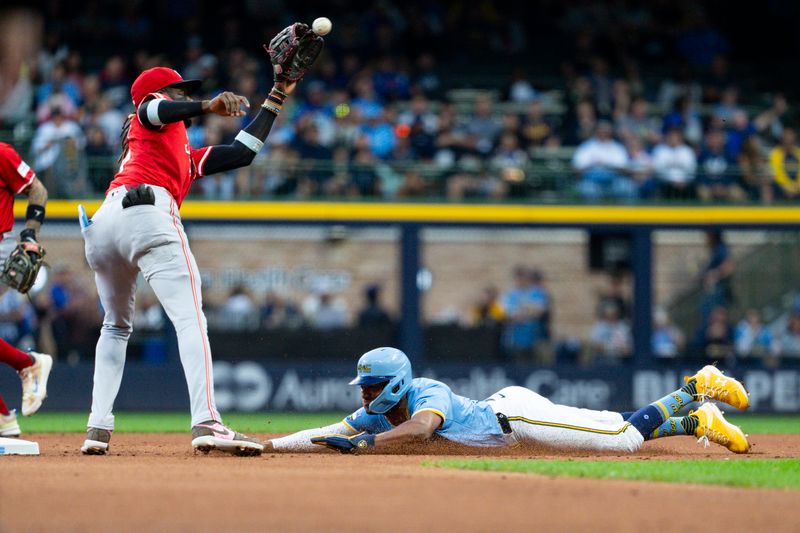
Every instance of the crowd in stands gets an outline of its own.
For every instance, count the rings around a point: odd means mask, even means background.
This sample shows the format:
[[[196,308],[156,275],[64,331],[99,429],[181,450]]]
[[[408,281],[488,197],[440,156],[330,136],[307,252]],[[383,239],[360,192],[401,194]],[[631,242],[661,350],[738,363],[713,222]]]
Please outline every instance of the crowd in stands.
[[[262,197],[477,198],[583,198],[587,200],[698,199],[705,201],[769,201],[793,198],[800,193],[800,153],[791,124],[792,110],[785,96],[744,88],[730,66],[730,40],[709,24],[712,17],[692,2],[678,2],[670,8],[645,2],[617,3],[542,3],[540,19],[558,21],[559,41],[568,44],[551,70],[527,75],[525,66],[535,48],[533,30],[522,26],[514,8],[503,13],[487,1],[465,10],[450,2],[414,3],[400,8],[379,2],[360,13],[343,16],[328,41],[328,49],[277,122],[264,149],[251,167],[198,181],[194,194],[213,199]],[[28,154],[54,197],[76,197],[101,194],[115,171],[122,125],[131,109],[128,87],[139,71],[157,65],[173,65],[187,78],[204,79],[200,97],[210,97],[227,88],[247,97],[255,114],[271,83],[271,66],[249,41],[260,38],[240,31],[245,19],[231,12],[220,35],[201,31],[209,15],[178,24],[173,10],[158,10],[156,19],[139,3],[120,12],[116,30],[128,39],[98,55],[97,44],[120,35],[109,35],[108,19],[99,5],[83,15],[70,15],[63,2],[52,2],[47,14],[60,17],[32,64],[23,64],[13,89],[0,93],[0,120],[24,142],[25,124],[33,124]],[[237,120],[210,116],[195,121],[188,134],[194,146],[229,142],[250,117]],[[451,65],[463,66],[480,53],[506,56],[492,74],[481,77],[479,64],[463,87],[452,76]],[[173,33],[185,39],[155,52],[145,42],[161,42],[157,29],[171,21]],[[283,21],[250,5],[244,5],[249,20],[266,20],[265,33],[279,29]],[[668,75],[647,71],[649,65],[670,67]]]
[[[433,317],[428,323],[496,331],[498,362],[544,365],[566,364],[611,366],[633,362],[632,300],[629,274],[621,270],[609,271],[606,284],[598,291],[595,304],[596,318],[584,337],[552,328],[552,316],[557,297],[547,286],[543,270],[519,265],[512,270],[508,287],[484,286],[470,308],[447,316]],[[671,321],[667,308],[654,308],[650,350],[655,361],[724,361],[728,367],[742,362],[775,368],[783,361],[800,361],[800,299],[784,314],[765,324],[761,310],[746,307],[737,323],[732,321],[730,276],[734,266],[725,245],[716,234],[709,237],[710,260],[699,282],[704,285],[700,323],[686,332]],[[395,332],[399,319],[383,304],[381,284],[363,286],[363,301],[350,303],[334,291],[320,285],[298,299],[273,289],[260,296],[243,284],[234,286],[225,298],[206,302],[205,309],[211,331],[241,332],[304,330],[322,332],[346,332],[352,328]],[[21,347],[48,351],[68,361],[91,359],[102,316],[97,298],[80,282],[74,269],[57,265],[46,288],[35,293],[30,301],[15,291],[0,285],[0,338]],[[137,295],[134,331],[147,350],[153,340],[162,358],[170,324],[152,292],[145,287]]]

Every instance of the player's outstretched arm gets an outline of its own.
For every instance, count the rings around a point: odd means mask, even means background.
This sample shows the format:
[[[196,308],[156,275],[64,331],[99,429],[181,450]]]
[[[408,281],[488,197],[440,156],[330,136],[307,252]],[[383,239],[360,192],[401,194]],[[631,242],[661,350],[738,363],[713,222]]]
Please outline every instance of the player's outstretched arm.
[[[284,102],[288,94],[279,88],[282,84],[276,83],[262,105],[257,116],[242,130],[237,134],[232,144],[207,147],[208,152],[200,169],[202,176],[231,170],[250,165],[257,153],[261,150],[275,120],[280,113]]]
[[[443,421],[441,416],[431,411],[423,411],[416,414],[409,420],[403,423],[391,430],[380,434],[375,437],[375,446],[400,445],[419,442],[423,442],[431,438],[436,430],[442,425]]]
[[[329,434],[312,437],[311,442],[317,445],[326,447],[344,453],[353,453],[367,450],[374,447],[399,446],[424,442],[429,439],[444,421],[441,416],[431,411],[423,411],[416,414],[409,420],[386,432],[374,435],[363,432],[350,436],[339,434]]]
[[[305,430],[284,437],[273,439],[267,442],[265,451],[269,451],[289,453],[299,453],[323,451],[322,447],[315,445],[311,442],[311,438],[322,435],[338,434],[347,436],[354,435],[356,432],[341,422],[325,427]]]

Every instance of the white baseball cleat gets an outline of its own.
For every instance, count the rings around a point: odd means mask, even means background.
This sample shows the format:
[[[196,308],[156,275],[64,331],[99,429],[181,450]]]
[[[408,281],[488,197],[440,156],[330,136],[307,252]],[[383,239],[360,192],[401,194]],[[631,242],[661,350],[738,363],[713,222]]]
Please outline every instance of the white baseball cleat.
[[[207,453],[214,449],[235,455],[248,456],[258,456],[263,452],[264,446],[260,440],[236,432],[216,421],[211,420],[194,426],[192,430],[192,445],[195,450]]]
[[[0,415],[0,437],[19,437],[21,434],[21,430],[19,424],[18,424],[15,410],[11,410],[9,415]]]
[[[29,417],[38,411],[47,395],[47,383],[52,368],[53,360],[50,355],[30,351],[30,355],[34,360],[34,364],[26,368],[19,372],[23,389],[22,414]]]

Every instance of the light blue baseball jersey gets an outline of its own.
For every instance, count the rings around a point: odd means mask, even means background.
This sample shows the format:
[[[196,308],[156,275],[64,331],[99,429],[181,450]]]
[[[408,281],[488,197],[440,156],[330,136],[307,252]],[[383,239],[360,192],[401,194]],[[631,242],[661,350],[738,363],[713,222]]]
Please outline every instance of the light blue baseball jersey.
[[[472,400],[455,394],[445,383],[425,378],[412,379],[411,387],[407,393],[409,418],[422,411],[432,411],[443,418],[443,423],[434,433],[451,441],[470,446],[489,447],[505,446],[506,442],[494,412],[488,402]],[[384,415],[370,414],[362,407],[344,419],[343,423],[355,431],[376,434],[388,431],[394,428]]]

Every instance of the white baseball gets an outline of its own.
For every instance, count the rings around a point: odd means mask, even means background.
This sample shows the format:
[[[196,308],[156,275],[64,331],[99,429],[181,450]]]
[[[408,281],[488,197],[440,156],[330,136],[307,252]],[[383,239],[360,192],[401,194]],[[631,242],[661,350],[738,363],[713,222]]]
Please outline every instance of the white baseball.
[[[331,20],[326,17],[319,17],[313,21],[312,26],[313,32],[320,36],[324,36],[331,32],[332,24]]]

